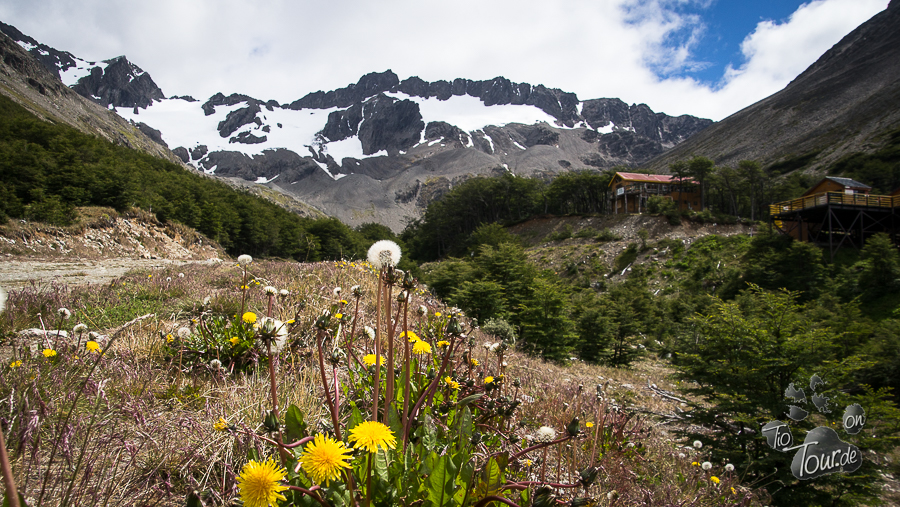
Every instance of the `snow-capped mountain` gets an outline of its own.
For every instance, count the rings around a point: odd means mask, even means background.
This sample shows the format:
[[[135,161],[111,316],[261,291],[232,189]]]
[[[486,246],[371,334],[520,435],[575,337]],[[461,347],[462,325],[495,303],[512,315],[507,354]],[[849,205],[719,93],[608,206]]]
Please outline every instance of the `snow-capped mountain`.
[[[238,94],[217,94],[203,102],[187,96],[166,98],[150,76],[123,56],[101,62],[88,62],[36,42],[9,25],[0,24],[0,29],[39,60],[73,90],[128,119],[150,137],[167,146],[185,163],[209,175],[238,178],[280,189],[352,225],[375,221],[399,231],[408,219],[417,217],[426,204],[459,180],[481,174],[552,175],[562,171],[640,165],[713,123],[690,116],[671,117],[651,110],[645,105],[628,105],[617,99],[579,100],[575,94],[526,83],[514,83],[502,77],[483,81],[461,80],[428,82],[412,76],[401,81],[394,72],[371,73],[343,89],[310,93],[286,105]]]

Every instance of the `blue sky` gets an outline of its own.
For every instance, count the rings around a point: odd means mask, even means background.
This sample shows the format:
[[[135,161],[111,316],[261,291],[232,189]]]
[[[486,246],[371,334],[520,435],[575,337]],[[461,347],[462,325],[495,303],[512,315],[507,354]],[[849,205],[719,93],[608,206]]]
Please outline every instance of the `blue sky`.
[[[805,2],[798,0],[715,0],[706,5],[695,3],[686,3],[680,6],[673,6],[673,10],[688,15],[694,15],[698,17],[702,26],[692,55],[697,67],[680,70],[682,75],[693,77],[710,86],[716,86],[721,80],[728,65],[739,67],[745,63],[746,59],[741,51],[741,44],[747,36],[755,30],[759,22],[772,21],[780,24],[786,22],[795,11]],[[672,36],[681,44],[693,35],[691,30],[682,30]],[[661,73],[661,77],[667,77],[666,73]]]
[[[421,0],[159,0],[4,0],[0,5],[0,19],[40,41],[92,61],[124,55],[151,74],[166,95],[191,95],[203,101],[215,93],[239,93],[288,103],[316,90],[331,90],[356,82],[363,74],[391,69],[402,79],[415,75],[429,81],[458,78],[489,79],[498,76],[576,93],[580,99],[614,97],[672,115],[688,114],[719,120],[783,88],[847,33],[887,7],[889,0],[525,0],[456,0],[450,3]]]

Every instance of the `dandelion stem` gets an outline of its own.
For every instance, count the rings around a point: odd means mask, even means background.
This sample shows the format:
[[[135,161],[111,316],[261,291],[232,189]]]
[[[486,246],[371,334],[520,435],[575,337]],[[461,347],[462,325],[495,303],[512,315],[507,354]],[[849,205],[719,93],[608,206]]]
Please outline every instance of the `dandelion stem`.
[[[410,350],[408,336],[409,336],[408,325],[408,307],[409,297],[407,293],[407,297],[404,302],[403,326],[404,346],[404,359],[405,371],[404,378],[405,382],[404,391],[404,395],[401,426],[406,429],[408,421],[408,415],[409,400],[411,395],[410,368]],[[403,448],[405,452],[408,437],[407,432],[403,432]]]
[[[338,440],[341,440],[341,435],[338,415],[328,386],[328,382],[324,364],[323,347],[324,338],[323,335],[324,333],[320,330],[317,334],[317,344],[319,364],[324,390],[325,398],[331,414],[335,435]]]
[[[6,449],[3,429],[0,427],[0,468],[2,468],[3,479],[6,492],[6,497],[9,501],[10,507],[20,507],[18,494],[12,473]]]
[[[384,424],[389,425],[389,416],[393,400],[394,392],[394,329],[391,323],[391,306],[392,285],[389,281],[385,286],[385,301],[386,305],[385,312],[387,320],[386,325],[388,329],[388,354],[387,361],[386,382],[385,403],[383,419]],[[388,271],[394,270],[389,266]]]
[[[277,387],[275,379],[274,359],[271,349],[271,343],[267,343],[266,347],[268,354],[268,365],[270,384],[270,391],[272,399],[273,413],[276,420],[280,419],[278,408]],[[279,455],[283,466],[287,466],[289,457],[283,446],[283,442],[280,429],[275,432]]]
[[[330,507],[330,505],[323,500],[315,491],[321,488],[317,486],[313,486],[312,488],[308,489],[288,484],[288,488],[302,493],[309,496],[315,500],[321,505],[325,507]]]
[[[381,335],[383,331],[381,307],[383,294],[382,283],[382,278],[384,274],[384,269],[382,269],[378,278],[378,285],[376,303],[376,325],[375,348],[375,376],[373,390],[373,400],[372,421],[378,421],[378,413],[380,390],[381,351],[380,344]]]

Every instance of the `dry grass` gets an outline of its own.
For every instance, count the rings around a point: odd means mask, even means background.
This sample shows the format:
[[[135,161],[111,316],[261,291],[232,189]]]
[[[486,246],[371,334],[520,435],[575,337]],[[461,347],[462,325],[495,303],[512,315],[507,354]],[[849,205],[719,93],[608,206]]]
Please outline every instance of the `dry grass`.
[[[268,455],[272,449],[255,435],[263,433],[262,419],[271,407],[266,371],[230,374],[203,364],[185,364],[164,355],[163,336],[179,328],[194,326],[204,310],[202,299],[210,297],[209,311],[230,316],[240,311],[240,269],[233,263],[210,267],[195,265],[153,272],[136,272],[104,286],[35,285],[9,294],[8,310],[0,316],[0,332],[4,333],[0,419],[5,423],[16,479],[30,505],[63,505],[66,497],[71,505],[181,505],[189,491],[198,491],[213,504],[227,504],[236,498],[235,476],[251,451]],[[647,388],[649,382],[665,390],[674,390],[664,363],[644,362],[627,371],[576,363],[568,366],[549,364],[512,351],[504,358],[509,364],[503,394],[523,400],[515,419],[501,430],[527,444],[538,427],[549,426],[562,434],[573,417],[579,417],[583,434],[566,447],[556,446],[548,455],[532,452],[509,466],[529,477],[568,482],[588,463],[599,465],[601,475],[587,492],[602,505],[732,505],[750,502],[751,495],[717,464],[708,472],[691,463],[705,461],[704,453],[677,442],[648,413],[675,413],[678,403],[661,397]],[[350,297],[350,286],[360,285],[364,295],[357,316],[357,329],[374,324],[376,278],[367,267],[353,263],[302,264],[272,261],[251,264],[255,280],[246,309],[266,314],[265,284],[290,290],[290,296],[277,299],[272,315],[283,320],[296,319],[291,346],[278,360],[279,407],[298,406],[312,428],[330,425],[310,350],[314,322],[324,309]],[[102,358],[85,353],[83,337],[53,344],[59,355],[52,362],[10,338],[15,330],[42,325],[70,329],[77,321],[113,336]],[[498,375],[498,358],[478,345],[492,339],[473,329],[480,375]],[[414,295],[412,307],[425,306],[429,315],[451,310],[421,291]],[[221,417],[238,430],[234,433],[214,431],[212,424]],[[73,318],[62,322],[54,312],[61,306],[73,310]],[[153,316],[122,328],[125,323],[145,313]],[[6,368],[12,359],[23,359],[22,367]],[[410,327],[415,330],[422,317],[412,317]],[[717,486],[709,479],[714,474],[722,481]],[[512,387],[515,377],[522,387]]]

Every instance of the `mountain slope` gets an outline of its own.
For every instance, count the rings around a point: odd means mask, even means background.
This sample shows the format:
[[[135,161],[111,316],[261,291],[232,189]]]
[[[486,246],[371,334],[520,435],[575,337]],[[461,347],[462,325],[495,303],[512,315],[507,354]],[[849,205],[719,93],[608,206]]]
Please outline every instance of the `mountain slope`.
[[[0,92],[21,105],[40,118],[53,122],[62,122],[88,134],[97,135],[109,141],[136,149],[167,160],[180,162],[166,147],[154,141],[140,130],[139,126],[132,124],[113,112],[94,102],[86,99],[60,81],[58,74],[48,70],[47,63],[72,60],[72,56],[41,45],[30,39],[18,43],[4,34],[0,34]],[[7,32],[12,27],[0,24],[0,31]],[[32,51],[25,51],[28,46],[32,47]]]
[[[900,32],[900,2],[893,0],[886,10],[878,14],[846,36],[781,91],[746,108],[711,126],[689,140],[649,162],[643,167],[659,172],[667,172],[670,163],[696,155],[707,156],[722,165],[734,166],[742,159],[754,159],[766,166],[778,163],[787,169],[805,166],[809,169],[825,168],[845,155],[859,151],[872,152],[887,141],[885,133],[900,127]]]

